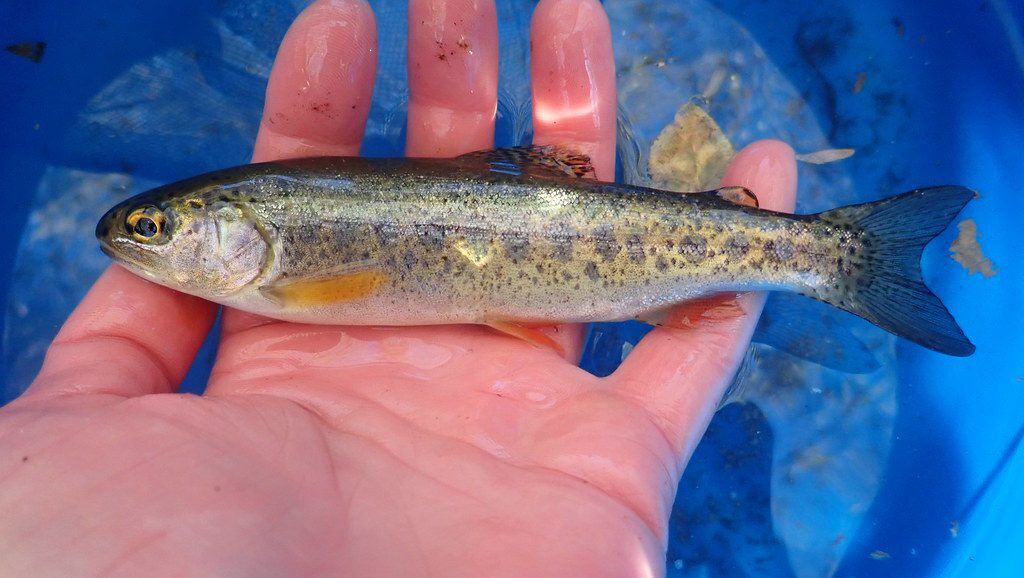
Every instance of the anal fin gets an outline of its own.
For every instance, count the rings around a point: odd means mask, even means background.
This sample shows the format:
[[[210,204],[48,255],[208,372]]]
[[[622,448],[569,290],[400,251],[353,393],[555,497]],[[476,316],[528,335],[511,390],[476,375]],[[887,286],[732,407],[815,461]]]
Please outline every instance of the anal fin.
[[[494,329],[505,334],[518,338],[536,347],[552,349],[560,355],[564,355],[566,350],[555,340],[543,332],[536,326],[527,325],[513,320],[499,319],[492,319],[486,319],[484,323]]]
[[[647,312],[636,316],[637,320],[659,327],[668,327],[678,329],[695,329],[718,321],[738,318],[746,313],[738,300],[739,294],[718,294],[685,301],[668,308]]]

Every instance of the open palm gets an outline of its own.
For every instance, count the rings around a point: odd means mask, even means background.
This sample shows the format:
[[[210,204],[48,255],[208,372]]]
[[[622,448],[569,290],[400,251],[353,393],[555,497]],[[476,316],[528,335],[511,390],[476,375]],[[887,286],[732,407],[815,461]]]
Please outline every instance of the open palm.
[[[13,576],[124,575],[308,576],[336,575],[656,575],[662,573],[668,514],[682,469],[742,356],[763,301],[759,294],[741,297],[744,314],[706,320],[695,329],[659,329],[646,337],[614,375],[598,379],[575,367],[584,332],[577,325],[550,329],[566,350],[564,356],[476,326],[386,328],[295,325],[225,310],[220,352],[204,396],[174,393],[215,315],[213,305],[148,283],[114,266],[103,275],[55,339],[40,375],[26,394],[0,412],[0,574]],[[283,42],[270,80],[255,160],[300,156],[357,154],[372,92],[377,39],[372,12],[361,0],[320,0],[300,15]],[[413,0],[409,17],[410,106],[407,152],[416,156],[448,156],[492,146],[497,87],[497,37],[494,5],[486,0]],[[599,179],[614,174],[615,80],[608,20],[595,0],[542,0],[531,27],[535,141],[575,145],[592,155]],[[792,209],[795,186],[793,152],[780,142],[758,142],[738,154],[725,180],[755,190],[763,208]]]

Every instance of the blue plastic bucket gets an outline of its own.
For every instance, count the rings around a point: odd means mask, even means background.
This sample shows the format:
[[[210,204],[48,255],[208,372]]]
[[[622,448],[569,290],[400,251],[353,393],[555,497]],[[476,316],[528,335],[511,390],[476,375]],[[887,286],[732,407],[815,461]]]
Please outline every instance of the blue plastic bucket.
[[[925,276],[979,348],[969,359],[947,358],[881,334],[848,315],[839,322],[866,340],[883,366],[864,375],[817,367],[762,345],[735,403],[720,411],[685,474],[673,512],[667,570],[672,576],[840,576],[1015,575],[1024,567],[1024,418],[1024,317],[1020,225],[1024,171],[1024,4],[1010,0],[917,2],[685,0],[670,2],[621,0],[605,4],[612,20],[623,115],[620,177],[633,180],[644,150],[680,104],[704,92],[708,108],[737,146],[761,137],[784,138],[802,152],[842,146],[857,150],[849,160],[829,165],[801,165],[800,210],[810,211],[930,184],[961,183],[982,192],[961,217],[973,220],[995,275],[970,274],[949,258],[955,226],[937,239],[924,254]],[[4,204],[0,241],[0,323],[4,327],[0,403],[17,396],[37,369],[46,344],[106,262],[91,240],[92,226],[106,204],[154,184],[248,160],[274,47],[304,2],[224,1],[111,2],[5,2],[0,8],[0,46],[19,45],[0,54],[0,196]],[[364,153],[373,155],[401,154],[405,115],[405,3],[374,1],[381,39],[380,68]],[[499,145],[528,140],[527,30],[533,2],[500,1],[502,60]],[[600,325],[593,332],[584,365],[596,372],[608,372],[643,331],[634,325]],[[200,391],[212,355],[212,340],[187,380],[186,391]]]

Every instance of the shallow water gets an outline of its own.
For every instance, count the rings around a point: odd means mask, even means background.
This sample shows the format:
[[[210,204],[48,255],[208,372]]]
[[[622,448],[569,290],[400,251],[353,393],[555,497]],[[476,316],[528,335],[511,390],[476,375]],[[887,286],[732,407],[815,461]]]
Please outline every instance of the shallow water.
[[[764,315],[770,321],[786,320],[797,328],[835,325],[837,332],[854,336],[876,364],[870,367],[832,369],[792,354],[807,351],[762,331],[730,396],[731,405],[720,412],[686,472],[673,513],[667,570],[675,576],[826,576],[834,573],[853,548],[860,560],[851,567],[879,570],[886,559],[865,555],[873,551],[935,555],[934,541],[864,540],[864,522],[878,517],[870,509],[891,464],[893,433],[900,417],[897,386],[901,381],[896,339],[862,321],[830,309],[772,297]],[[792,46],[769,56],[745,27],[722,11],[742,3],[687,0],[669,3],[622,0],[606,4],[614,32],[620,95],[620,177],[627,182],[645,183],[649,146],[681,105],[698,96],[736,146],[764,137],[781,138],[801,153],[846,146],[857,149],[853,158],[833,164],[800,166],[799,212],[810,212],[889,194],[921,183],[920,167],[898,141],[909,128],[914,99],[905,92],[901,68],[891,66],[892,55],[872,46],[860,31],[865,23],[884,26],[894,43],[905,37],[887,14],[854,15],[801,3],[803,16],[792,22]],[[163,181],[246,161],[258,122],[262,95],[276,43],[301,5],[234,0],[208,7],[210,19],[183,42],[140,57],[106,81],[77,113],[37,185],[34,204],[19,245],[4,327],[5,401],[23,390],[37,369],[49,340],[108,260],[95,248],[91,226],[108,205]],[[502,37],[498,145],[529,141],[528,28],[531,2],[499,2]],[[371,155],[400,155],[405,134],[405,43],[381,43],[380,66],[364,151]],[[583,365],[596,373],[609,373],[645,331],[637,324],[599,324],[593,329]],[[400,37],[406,28],[404,3],[374,2],[381,39]],[[926,261],[926,278],[942,287],[967,274],[933,253]],[[192,375],[195,384],[204,378],[201,366]]]

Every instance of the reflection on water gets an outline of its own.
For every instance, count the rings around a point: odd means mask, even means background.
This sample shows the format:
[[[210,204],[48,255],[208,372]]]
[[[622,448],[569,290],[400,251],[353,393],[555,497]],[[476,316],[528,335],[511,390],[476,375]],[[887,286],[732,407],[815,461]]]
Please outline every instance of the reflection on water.
[[[740,403],[721,412],[683,479],[673,516],[668,571],[674,575],[772,575],[827,576],[835,570],[875,496],[888,453],[896,408],[893,338],[866,324],[823,307],[803,307],[772,299],[765,314],[779,328],[836,325],[839,344],[822,354],[796,342],[793,331],[770,333],[766,324],[730,399]],[[19,250],[4,338],[9,399],[28,384],[61,322],[107,263],[91,237],[94,224],[106,206],[168,179],[245,161],[252,143],[274,47],[298,8],[277,2],[228,0],[209,23],[209,46],[180,46],[147,56],[110,81],[88,104],[37,187],[37,200]],[[620,167],[623,181],[647,183],[652,141],[690,99],[696,97],[735,146],[770,136],[790,142],[801,153],[849,145],[830,141],[799,94],[740,25],[702,0],[664,2],[621,0],[607,4],[615,37],[620,99]],[[404,43],[386,41],[404,34],[405,3],[379,2],[375,5],[382,40],[378,78],[365,147],[370,154],[398,154],[403,148],[406,100]],[[498,144],[518,143],[529,138],[528,25],[532,2],[498,1],[502,33]],[[807,213],[857,200],[847,168],[840,164],[801,167],[799,210]],[[587,367],[608,372],[644,331],[635,324],[599,324],[592,333]],[[836,363],[833,350],[856,353],[864,362]],[[805,48],[814,50],[817,31],[805,30]],[[867,96],[877,82],[873,75],[861,88]],[[883,97],[898,106],[898,94]]]

